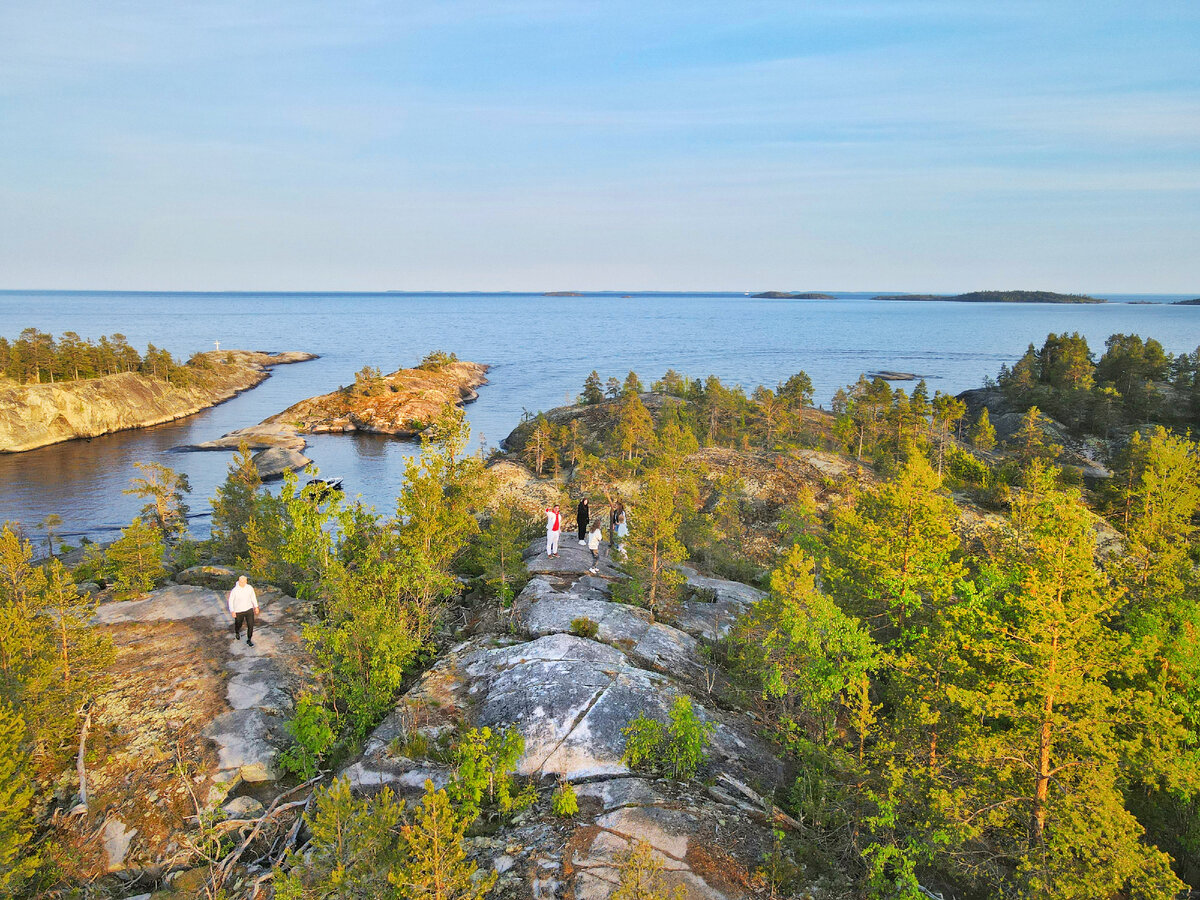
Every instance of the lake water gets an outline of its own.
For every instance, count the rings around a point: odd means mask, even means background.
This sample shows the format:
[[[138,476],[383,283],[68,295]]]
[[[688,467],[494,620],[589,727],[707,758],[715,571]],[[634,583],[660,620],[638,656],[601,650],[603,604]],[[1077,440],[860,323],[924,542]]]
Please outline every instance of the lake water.
[[[812,376],[819,404],[864,372],[887,368],[927,377],[931,389],[954,393],[976,386],[1049,332],[1081,332],[1098,352],[1109,335],[1122,332],[1157,338],[1172,353],[1200,347],[1200,307],[1170,306],[1179,297],[1110,295],[1105,305],[1038,305],[871,301],[868,294],[840,293],[835,300],[756,300],[737,294],[642,294],[553,298],[532,294],[237,294],[0,292],[0,334],[12,339],[28,326],[58,335],[69,329],[91,338],[120,331],[139,349],[151,342],[182,358],[220,343],[223,348],[311,351],[321,359],[277,368],[263,385],[210,410],[176,423],[0,456],[0,521],[15,520],[31,531],[50,512],[62,516],[64,534],[109,539],[135,515],[141,502],[124,494],[137,461],[157,461],[187,473],[193,486],[192,511],[203,515],[232,458],[226,453],[173,451],[255,423],[306,397],[348,384],[365,364],[387,371],[417,363],[427,351],[442,349],[493,366],[478,401],[467,408],[475,440],[496,446],[524,414],[571,402],[592,368],[606,378],[636,370],[647,385],[670,367],[690,377],[716,376],[750,389],[761,383],[773,385],[802,368]],[[379,436],[311,436],[307,453],[325,475],[344,477],[348,495],[360,494],[380,512],[390,512],[402,479],[402,462],[414,446]],[[199,516],[192,531],[207,533],[207,518]]]

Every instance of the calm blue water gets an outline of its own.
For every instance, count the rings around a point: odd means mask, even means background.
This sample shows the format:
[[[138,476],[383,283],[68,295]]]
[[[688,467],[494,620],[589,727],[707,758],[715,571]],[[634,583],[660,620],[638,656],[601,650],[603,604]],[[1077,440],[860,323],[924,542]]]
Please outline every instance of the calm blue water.
[[[138,348],[150,341],[183,358],[218,341],[225,348],[312,351],[322,359],[279,368],[263,385],[205,413],[168,425],[0,457],[0,518],[33,527],[52,511],[64,518],[64,531],[109,538],[133,517],[140,504],[121,493],[132,477],[134,461],[159,461],[190,475],[193,511],[203,513],[231,458],[227,454],[172,451],[261,420],[299,400],[347,384],[365,364],[387,371],[415,364],[428,350],[443,349],[492,366],[489,383],[469,410],[475,440],[497,445],[526,412],[569,403],[593,367],[605,378],[635,369],[647,384],[671,367],[693,378],[712,374],[750,389],[760,383],[773,385],[802,368],[812,376],[820,404],[863,372],[886,369],[914,372],[929,379],[930,388],[954,393],[975,386],[1050,332],[1083,332],[1095,350],[1118,331],[1157,338],[1172,353],[1200,347],[1200,307],[1169,306],[1178,297],[1109,295],[1110,304],[1096,306],[877,302],[865,294],[840,294],[835,301],[757,300],[734,294],[614,295],[562,298],[513,294],[169,294],[58,292],[0,292],[0,333],[11,338],[30,325],[57,335],[68,329],[90,338],[121,331]],[[343,477],[350,494],[360,493],[381,512],[390,512],[412,445],[374,436],[313,436],[307,452],[325,474]],[[207,522],[199,519],[194,531],[207,532]]]

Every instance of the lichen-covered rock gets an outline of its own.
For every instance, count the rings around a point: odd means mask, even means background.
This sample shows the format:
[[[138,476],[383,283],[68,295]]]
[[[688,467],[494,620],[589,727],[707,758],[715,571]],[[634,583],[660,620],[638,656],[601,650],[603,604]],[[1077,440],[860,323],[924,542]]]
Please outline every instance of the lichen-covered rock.
[[[530,581],[514,603],[513,622],[530,636],[537,637],[553,634],[576,633],[575,623],[581,619],[590,620],[596,627],[595,639],[623,649],[632,660],[648,668],[690,679],[702,677],[705,667],[699,656],[697,642],[692,636],[666,624],[655,622],[647,610],[593,596],[558,591],[548,581],[539,577]]]
[[[96,808],[104,808],[138,834],[124,861],[129,869],[157,866],[174,851],[167,848],[191,827],[196,806],[215,809],[241,781],[267,781],[278,776],[277,754],[290,740],[283,730],[295,693],[311,681],[300,631],[311,606],[266,587],[258,589],[260,612],[253,648],[234,640],[225,592],[192,585],[167,585],[142,600],[104,603],[97,610],[94,621],[112,637],[117,653],[106,677],[107,689],[95,701],[89,746],[88,777]]]
[[[486,383],[487,366],[462,360],[426,368],[400,369],[378,379],[378,383],[368,386],[356,385],[301,401],[264,421],[264,425],[277,423],[292,427],[300,434],[357,431],[415,438],[436,417],[447,403],[462,404],[477,399],[476,388]]]

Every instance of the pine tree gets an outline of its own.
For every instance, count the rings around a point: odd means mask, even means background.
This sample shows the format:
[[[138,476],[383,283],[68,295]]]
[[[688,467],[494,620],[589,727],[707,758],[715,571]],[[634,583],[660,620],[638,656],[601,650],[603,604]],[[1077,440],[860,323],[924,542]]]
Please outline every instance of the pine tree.
[[[396,800],[390,788],[385,787],[372,797],[360,799],[353,797],[347,779],[337,779],[328,789],[316,788],[312,811],[304,816],[312,835],[303,853],[290,855],[287,861],[288,871],[277,876],[274,894],[281,900],[320,900],[335,896],[343,900],[384,900],[398,896],[390,881],[390,874],[402,864],[400,833],[404,803]]]
[[[33,819],[30,813],[34,790],[29,759],[24,747],[26,729],[24,719],[6,703],[0,700],[0,896],[17,896],[26,880],[34,873],[40,862],[38,852],[29,852],[28,845],[33,833]]]
[[[664,874],[664,867],[651,845],[644,841],[635,841],[617,854],[616,861],[619,878],[618,886],[611,894],[609,900],[685,900],[688,890],[682,885],[670,886]]]
[[[990,414],[986,405],[981,411],[970,433],[972,446],[981,451],[991,451],[996,446],[997,440],[996,431],[990,420]]]
[[[631,577],[627,587],[631,599],[643,605],[657,616],[668,610],[685,579],[675,566],[686,559],[686,550],[678,536],[682,519],[673,484],[669,478],[656,471],[650,475],[644,487],[629,511],[630,531],[625,543],[627,559],[623,566]]]
[[[817,725],[816,739],[823,744],[831,743],[840,710],[855,707],[864,680],[876,662],[877,649],[857,619],[846,614],[816,588],[812,559],[799,547],[794,547],[771,577],[771,592],[738,620],[731,635],[732,657],[741,671],[756,683],[763,697],[774,704],[775,726],[785,733],[810,721]]]
[[[1148,731],[1167,746],[1177,746],[1184,735],[1171,719],[1137,722],[1144,710],[1125,686],[1140,662],[1128,653],[1128,639],[1110,626],[1123,594],[1095,564],[1094,520],[1075,495],[1054,487],[1054,472],[1035,462],[1024,487],[1014,500],[1012,537],[1003,563],[1012,579],[998,597],[989,637],[981,650],[995,665],[996,686],[983,706],[985,717],[1006,725],[991,732],[991,756],[996,761],[991,780],[1005,814],[991,819],[993,845],[1015,847],[1018,882],[1029,895],[1077,898],[1106,897],[1134,888],[1139,896],[1169,899],[1183,887],[1170,871],[1166,856],[1143,840],[1143,828],[1124,807],[1119,762],[1137,749],[1138,738]]]
[[[212,502],[212,539],[222,557],[231,562],[245,559],[250,555],[245,528],[255,514],[257,495],[262,482],[248,445],[243,442],[234,458],[224,483],[217,487],[215,497]]]
[[[954,529],[957,515],[953,502],[945,496],[939,479],[922,455],[912,454],[894,480],[864,492],[850,508],[835,512],[829,539],[829,555],[824,578],[834,596],[860,614],[880,641],[900,646],[920,633],[937,609],[952,595],[957,578],[961,577],[960,542]]]
[[[168,545],[187,534],[188,528],[187,518],[189,509],[183,497],[192,491],[187,475],[175,472],[168,467],[158,463],[144,463],[136,462],[134,467],[144,473],[144,477],[134,478],[131,482],[131,487],[123,492],[148,500],[141,513],[141,518],[156,527],[163,541]]]
[[[163,563],[164,547],[159,531],[143,522],[141,518],[137,518],[123,531],[120,538],[108,547],[105,555],[106,565],[113,578],[115,591],[120,598],[128,599],[151,590],[165,574],[165,568]]]
[[[401,829],[407,857],[389,876],[389,881],[399,889],[399,895],[407,900],[472,900],[485,896],[494,885],[498,876],[494,871],[479,879],[472,878],[478,866],[467,860],[461,839],[472,820],[456,813],[445,790],[436,790],[431,782],[427,781],[421,805],[415,810],[412,822]]]
[[[629,392],[623,396],[618,413],[618,419],[612,434],[612,440],[626,461],[631,462],[652,451],[655,443],[655,435],[652,417],[636,392]]]
[[[588,405],[596,405],[604,401],[604,393],[601,381],[597,371],[593,370],[587,377],[584,383],[583,390],[581,397],[583,404]]]

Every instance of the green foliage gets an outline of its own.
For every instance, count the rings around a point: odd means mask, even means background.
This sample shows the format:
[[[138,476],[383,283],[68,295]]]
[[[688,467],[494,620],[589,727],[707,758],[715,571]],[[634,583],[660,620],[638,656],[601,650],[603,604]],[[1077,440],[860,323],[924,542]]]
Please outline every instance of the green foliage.
[[[529,806],[537,798],[531,784],[527,790],[518,792],[513,775],[525,748],[524,740],[519,731],[511,727],[502,732],[494,732],[488,727],[468,730],[460,739],[455,748],[455,777],[447,789],[459,809],[472,821],[481,814],[485,803],[495,805],[501,815],[506,815]]]
[[[406,853],[403,862],[389,876],[389,881],[398,888],[398,896],[410,900],[472,900],[485,896],[495,884],[498,873],[492,872],[480,878],[475,878],[476,864],[467,860],[463,845],[463,835],[473,819],[469,814],[455,809],[446,790],[436,790],[431,782],[427,781],[421,806],[416,809],[411,823],[403,826],[402,832]]]
[[[52,383],[93,378],[125,372],[139,372],[175,383],[190,383],[202,371],[212,367],[207,357],[196,354],[184,367],[167,352],[149,345],[144,356],[128,344],[125,335],[101,336],[98,341],[82,338],[73,331],[64,332],[56,342],[52,335],[33,328],[25,328],[14,342],[0,336],[0,374],[22,383]]]
[[[629,576],[628,584],[620,587],[624,597],[647,608],[656,616],[669,612],[680,587],[685,579],[675,566],[686,559],[686,549],[678,537],[683,515],[674,480],[656,470],[648,478],[641,492],[629,509],[630,531],[624,545],[626,558],[622,566]]]
[[[584,382],[583,389],[580,399],[583,404],[588,405],[595,405],[603,402],[605,398],[601,381],[597,371],[593,370],[587,377]]]
[[[154,588],[165,575],[164,556],[165,550],[159,531],[136,517],[129,526],[123,530],[120,538],[109,546],[105,553],[106,572],[111,578],[118,599],[129,599],[143,594]]]
[[[649,843],[637,840],[615,855],[619,880],[617,886],[610,896],[610,900],[685,900],[688,890],[682,885],[677,885],[672,888],[664,874],[664,866]]]
[[[737,621],[730,637],[730,659],[740,672],[755,684],[764,699],[771,702],[771,724],[784,735],[798,725],[810,725],[813,738],[827,745],[833,740],[839,715],[858,706],[871,669],[878,664],[878,651],[860,622],[842,612],[830,599],[816,589],[812,560],[803,549],[795,546],[771,579],[771,593]]]
[[[189,511],[184,496],[192,491],[186,474],[175,472],[163,464],[134,462],[134,467],[145,474],[131,481],[131,487],[122,492],[139,497],[147,501],[141,512],[141,518],[156,528],[163,542],[169,545],[186,535],[188,530],[187,518]]]
[[[219,558],[232,562],[248,559],[250,554],[247,536],[247,527],[258,510],[257,495],[262,482],[248,445],[243,441],[229,468],[229,472],[224,483],[217,487],[216,495],[212,501],[212,544],[215,552]]]
[[[596,622],[587,617],[579,617],[572,620],[570,627],[570,633],[575,636],[592,639],[598,634],[599,627]]]
[[[995,448],[997,441],[996,431],[990,420],[990,414],[988,409],[985,405],[971,429],[970,436],[972,446],[981,451],[987,452]]]
[[[365,900],[396,897],[389,875],[403,864],[404,853],[400,838],[404,804],[396,799],[388,786],[371,797],[355,798],[346,779],[338,779],[328,788],[316,788],[312,809],[305,817],[312,837],[302,853],[290,855],[275,880],[275,895],[281,900],[318,900],[332,896]]]
[[[568,817],[576,815],[579,809],[576,793],[573,787],[569,782],[563,781],[558,786],[551,798],[551,808],[554,815],[561,817]]]
[[[293,717],[285,724],[285,729],[295,742],[280,755],[280,763],[284,770],[295,775],[302,781],[310,780],[317,773],[321,761],[333,746],[335,741],[332,715],[326,706],[317,698],[308,693],[304,693],[297,699]]]
[[[1151,422],[1182,428],[1200,424],[1200,407],[1197,392],[1200,352],[1175,356],[1166,353],[1160,342],[1135,335],[1115,334],[1108,338],[1104,354],[1095,364],[1086,340],[1077,334],[1065,335],[1049,334],[1040,349],[1031,344],[1022,358],[1013,367],[1002,367],[997,380],[1008,401],[1022,411],[1036,405],[1077,433],[1088,431],[1108,436],[1118,426]],[[1168,382],[1176,402],[1166,402]]]
[[[626,748],[622,759],[633,768],[643,768],[682,781],[691,780],[704,758],[704,750],[715,727],[713,723],[700,721],[689,698],[680,695],[673,703],[669,715],[669,721],[665,725],[640,713],[622,732],[626,738]]]
[[[495,598],[505,607],[509,606],[529,578],[523,558],[524,548],[533,536],[531,527],[525,518],[515,513],[508,504],[498,506],[492,511],[475,542],[470,570],[477,573],[491,596]]]
[[[16,895],[24,883],[35,871],[39,863],[38,854],[27,849],[33,833],[33,822],[29,814],[34,792],[34,785],[27,754],[24,747],[26,729],[24,720],[7,703],[0,701],[0,894],[7,896]]]
[[[418,366],[418,368],[435,370],[454,363],[458,362],[458,358],[455,353],[438,350],[434,350],[426,354]]]

